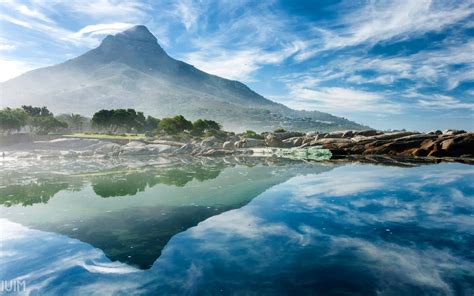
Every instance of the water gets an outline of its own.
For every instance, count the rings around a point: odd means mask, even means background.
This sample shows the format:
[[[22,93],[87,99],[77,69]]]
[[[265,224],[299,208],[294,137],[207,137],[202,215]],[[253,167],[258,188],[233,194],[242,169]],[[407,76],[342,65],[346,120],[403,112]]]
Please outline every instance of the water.
[[[472,295],[474,291],[474,173],[471,165],[446,164],[400,167],[373,165],[247,159],[189,160],[171,161],[141,161],[89,163],[57,163],[49,166],[44,163],[4,163],[0,192],[1,245],[0,262],[0,280],[25,280],[26,291],[34,295],[135,294],[228,294],[411,295]]]

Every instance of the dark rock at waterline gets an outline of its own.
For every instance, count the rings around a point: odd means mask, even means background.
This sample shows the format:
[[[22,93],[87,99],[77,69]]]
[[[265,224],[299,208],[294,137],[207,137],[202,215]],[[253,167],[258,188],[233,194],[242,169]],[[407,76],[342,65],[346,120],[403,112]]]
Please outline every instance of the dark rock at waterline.
[[[363,136],[356,131],[351,138],[342,137],[342,133],[332,133],[332,136],[327,136],[321,139],[317,135],[311,141],[306,138],[302,139],[303,145],[316,146],[331,150],[334,155],[380,155],[403,156],[454,157],[470,157],[474,156],[474,133],[468,133],[464,131],[454,130],[447,130],[443,132],[418,133],[412,132],[398,132],[373,135],[373,132],[363,133],[370,136]]]

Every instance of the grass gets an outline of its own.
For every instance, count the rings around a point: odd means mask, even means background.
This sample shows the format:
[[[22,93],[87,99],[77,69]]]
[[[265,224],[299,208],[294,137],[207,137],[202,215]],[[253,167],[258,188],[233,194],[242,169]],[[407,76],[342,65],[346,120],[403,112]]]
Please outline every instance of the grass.
[[[65,135],[67,137],[81,138],[96,139],[116,139],[137,140],[142,140],[146,139],[146,138],[144,134],[130,134],[116,135],[112,135],[93,133],[73,133],[75,134]]]

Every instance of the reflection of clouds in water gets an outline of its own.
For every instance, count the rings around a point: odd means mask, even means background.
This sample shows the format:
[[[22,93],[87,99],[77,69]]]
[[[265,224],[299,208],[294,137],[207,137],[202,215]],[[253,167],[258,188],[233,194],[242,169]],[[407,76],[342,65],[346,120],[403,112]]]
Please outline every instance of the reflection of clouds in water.
[[[226,262],[240,272],[274,280],[280,275],[276,270],[286,269],[300,275],[302,271],[331,272],[354,266],[360,277],[374,277],[374,289],[382,293],[392,292],[457,294],[461,291],[472,291],[474,283],[474,263],[467,259],[472,252],[461,254],[472,240],[471,234],[474,227],[472,185],[473,172],[468,166],[458,170],[459,165],[443,165],[407,169],[363,166],[352,169],[340,168],[324,174],[297,177],[264,193],[247,207],[210,218],[183,235],[191,236],[196,243],[190,243],[199,249],[192,251],[206,258],[219,257],[210,264],[206,261],[199,263],[206,275],[215,269],[215,262]],[[414,182],[427,171],[431,171],[431,179],[422,178],[421,182]],[[180,249],[180,243],[171,243],[167,251]],[[348,180],[355,180],[362,185],[351,186]],[[394,225],[399,233],[394,233],[386,227]],[[380,232],[386,231],[389,237],[385,238]],[[312,254],[308,257],[299,258],[302,254]],[[454,282],[459,290],[453,290]],[[294,262],[301,262],[298,266],[294,266]],[[286,277],[293,278],[289,273]]]
[[[458,165],[439,165],[406,169],[389,167],[351,166],[340,168],[323,174],[298,177],[267,191],[242,208],[209,218],[198,225],[173,237],[151,269],[138,272],[120,263],[110,263],[99,250],[63,236],[13,228],[23,238],[15,240],[12,234],[5,243],[5,252],[28,249],[28,256],[19,261],[26,265],[8,272],[9,276],[27,278],[48,291],[87,294],[99,292],[104,294],[158,291],[165,294],[203,294],[207,293],[236,294],[314,293],[325,294],[333,293],[442,295],[474,293],[474,271],[473,254],[468,243],[473,241],[473,173],[470,167]],[[11,257],[1,257],[1,263],[14,267]],[[34,249],[30,245],[36,241],[49,241]],[[52,257],[45,259],[40,255],[50,253]]]
[[[15,253],[15,256],[1,257],[1,266],[0,270],[2,280],[26,280],[27,292],[34,292],[43,291],[39,294],[59,295],[66,291],[70,291],[70,284],[81,284],[80,291],[86,294],[102,292],[107,293],[120,291],[128,286],[132,288],[137,286],[137,282],[125,280],[119,284],[115,281],[104,281],[99,275],[120,275],[136,273],[136,269],[118,262],[110,262],[99,249],[95,249],[79,241],[71,239],[65,236],[29,229],[23,226],[4,219],[0,219],[2,230],[0,238],[1,249],[8,253]]]
[[[357,166],[338,168],[323,174],[297,177],[282,185],[292,196],[291,200],[284,201],[284,205],[293,211],[310,212],[319,210],[327,215],[333,215],[346,223],[356,224],[396,222],[405,223],[410,221],[419,223],[429,228],[436,226],[456,228],[461,231],[474,230],[474,217],[471,212],[474,207],[473,193],[474,189],[474,171],[469,167],[457,168],[461,165],[443,165],[412,168]],[[463,179],[472,180],[470,183],[465,181],[463,186],[464,192],[455,187],[455,183]],[[271,190],[279,190],[279,187]]]
[[[289,288],[298,289],[298,280],[311,273],[314,278],[306,279],[306,285],[325,285],[316,278],[323,277],[329,284],[354,285],[359,288],[353,281],[369,281],[367,289],[384,294],[396,291],[400,294],[417,292],[431,294],[431,293],[454,294],[451,281],[457,281],[459,286],[466,290],[473,288],[467,284],[463,287],[462,274],[473,279],[474,264],[461,258],[454,256],[447,250],[439,250],[431,248],[406,247],[380,240],[372,241],[340,235],[327,235],[308,225],[300,225],[295,229],[291,227],[258,219],[250,219],[255,224],[229,227],[229,222],[222,223],[228,215],[231,222],[236,215],[225,213],[218,219],[210,218],[197,228],[204,227],[206,231],[192,231],[183,238],[188,245],[179,240],[169,245],[166,254],[156,263],[180,256],[190,256],[184,260],[199,267],[199,280],[202,285],[210,281],[225,282],[225,286],[235,291],[244,291],[261,280],[258,287],[273,293],[287,284]],[[183,281],[195,283],[196,274],[182,274]],[[338,277],[338,271],[341,277],[346,275],[355,277],[336,280],[331,277]],[[233,281],[224,276],[233,272]],[[222,234],[237,229],[235,233]],[[330,292],[331,287],[326,287],[325,292]],[[188,249],[189,245],[193,246],[192,251]],[[325,273],[334,275],[328,277]]]
[[[419,287],[428,293],[436,292],[446,295],[453,294],[454,292],[447,281],[462,281],[462,274],[470,275],[473,280],[474,263],[453,256],[450,252],[445,250],[408,248],[393,244],[382,242],[372,243],[361,239],[345,237],[338,237],[334,236],[331,240],[331,251],[326,256],[348,253],[352,257],[360,264],[362,269],[365,265],[378,275],[380,293],[385,293],[397,291],[398,295],[411,286],[415,286]]]

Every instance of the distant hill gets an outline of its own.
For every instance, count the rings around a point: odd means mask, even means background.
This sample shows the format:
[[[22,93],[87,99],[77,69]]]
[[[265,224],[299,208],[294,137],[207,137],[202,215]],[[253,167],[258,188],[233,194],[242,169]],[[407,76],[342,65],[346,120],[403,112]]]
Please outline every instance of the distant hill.
[[[55,114],[72,112],[90,115],[101,109],[114,108],[134,108],[147,114],[159,117],[181,114],[191,119],[203,118],[212,119],[222,123],[226,129],[239,131],[252,128],[257,131],[272,130],[278,127],[294,130],[325,130],[360,129],[367,128],[352,121],[317,111],[297,111],[267,99],[252,90],[243,83],[208,74],[186,63],[173,59],[161,48],[156,39],[145,26],[136,26],[121,33],[106,37],[98,47],[78,57],[54,66],[37,69],[0,84],[1,94],[0,106],[36,105],[49,107]]]

